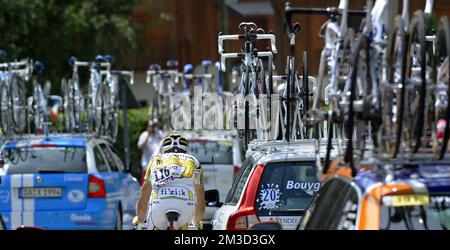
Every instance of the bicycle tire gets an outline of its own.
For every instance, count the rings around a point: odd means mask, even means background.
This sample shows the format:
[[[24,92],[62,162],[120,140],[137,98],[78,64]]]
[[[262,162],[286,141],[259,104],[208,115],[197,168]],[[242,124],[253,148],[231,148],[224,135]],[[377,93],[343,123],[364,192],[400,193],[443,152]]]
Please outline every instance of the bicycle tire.
[[[0,111],[0,122],[2,130],[2,132],[4,136],[8,136],[10,133],[12,125],[11,122],[11,99],[9,96],[9,89],[4,81],[0,86],[0,102],[1,106]]]
[[[249,104],[245,99],[245,97],[249,94],[249,90],[250,86],[249,87],[250,81],[250,67],[247,65],[245,65],[246,69],[245,68],[245,73],[243,72],[245,74],[244,87],[244,97],[243,95],[244,101],[245,110],[244,119],[245,119],[244,124],[244,147],[246,151],[248,149],[249,139],[249,133],[250,135],[249,126]]]
[[[303,93],[302,94],[303,98],[302,103],[303,101],[302,119],[304,119],[309,109],[309,82],[308,75],[309,77],[308,66],[308,58],[307,53],[305,50],[303,53],[302,61],[303,59],[302,74]],[[305,133],[303,137],[305,139],[309,139],[309,130],[308,126],[304,126],[304,129],[301,131]]]
[[[408,41],[406,65],[406,71],[405,76],[407,80],[405,83],[405,102],[409,104],[410,109],[404,108],[404,119],[403,123],[405,128],[404,133],[404,141],[406,150],[410,153],[416,153],[420,147],[422,134],[424,125],[424,121],[426,86],[426,41],[425,32],[424,15],[422,11],[418,9],[415,13],[410,23],[408,30],[409,37]],[[411,83],[413,62],[412,54],[414,49],[412,45],[417,38],[419,46],[419,54],[415,61],[418,61],[420,68],[420,87],[415,90],[414,84]],[[410,99],[410,88],[417,92],[418,97]],[[416,106],[417,106],[417,110],[410,110]]]
[[[354,139],[353,137],[355,129],[355,124],[359,126],[367,121],[364,119],[360,119],[357,123],[354,119],[358,119],[357,115],[355,114],[354,105],[356,97],[356,89],[358,78],[358,74],[361,72],[360,67],[361,66],[360,61],[361,51],[365,54],[366,66],[370,66],[370,55],[368,49],[367,38],[364,36],[360,36],[357,40],[355,46],[352,56],[352,62],[354,66],[352,67],[350,77],[350,89],[344,88],[344,95],[346,95],[345,91],[350,94],[350,99],[346,101],[349,104],[344,107],[342,122],[337,124],[343,126],[342,141],[347,140],[342,144],[345,145],[344,154],[344,161],[349,164],[352,170],[352,174],[356,174],[356,171],[354,161]],[[360,156],[362,159],[364,149],[358,148],[363,152],[360,152]],[[370,76],[364,76],[366,81],[370,81]],[[366,67],[366,73],[370,72]],[[364,94],[360,97],[364,98],[366,95]],[[367,89],[363,88],[363,91],[367,91]],[[362,143],[366,142],[363,138]],[[357,142],[360,138],[356,138]]]
[[[437,122],[442,117],[438,115],[433,116],[435,117],[434,122],[431,127],[433,128],[432,133],[432,137],[433,141],[432,145],[433,151],[437,159],[440,160],[443,158],[447,150],[449,137],[450,137],[450,127],[449,123],[450,119],[450,107],[449,103],[450,91],[450,79],[449,75],[450,69],[450,26],[448,18],[445,16],[441,18],[440,23],[438,27],[436,35],[437,39],[436,46],[436,53],[433,59],[433,65],[435,69],[435,79],[433,79],[437,86],[439,82],[438,76],[439,70],[439,63],[443,63],[445,67],[445,60],[447,60],[447,70],[446,68],[447,74],[443,79],[444,81],[446,76],[448,81],[441,84],[447,85],[446,98],[446,106],[444,114],[444,118],[446,122],[443,139],[441,143],[436,136]]]
[[[385,56],[383,78],[386,82],[380,83],[380,98],[382,118],[382,122],[379,131],[379,137],[378,135],[380,153],[382,154],[387,153],[392,160],[397,156],[401,141],[404,104],[405,87],[406,53],[406,37],[403,20],[401,16],[397,16],[394,21],[394,27],[390,33]],[[395,85],[400,86],[395,93],[394,91]],[[400,78],[395,79],[396,76]],[[391,93],[391,87],[393,91]]]
[[[10,93],[12,112],[12,116],[11,114],[13,127],[14,132],[18,134],[22,134],[25,129],[26,125],[26,104],[24,91],[23,79],[17,75],[13,74],[11,80],[10,89]]]
[[[286,99],[286,115],[285,134],[285,138],[287,142],[289,142],[291,138],[291,127],[292,99],[292,93],[293,93],[292,89],[294,85],[295,79],[295,70],[294,65],[295,61],[293,57],[289,57],[288,61],[288,65],[286,79],[286,94],[287,92]]]
[[[43,120],[43,115],[42,113],[43,107],[41,107],[41,101],[39,100],[41,96],[42,90],[37,80],[33,80],[33,105],[32,109],[34,125],[36,134],[41,127]]]

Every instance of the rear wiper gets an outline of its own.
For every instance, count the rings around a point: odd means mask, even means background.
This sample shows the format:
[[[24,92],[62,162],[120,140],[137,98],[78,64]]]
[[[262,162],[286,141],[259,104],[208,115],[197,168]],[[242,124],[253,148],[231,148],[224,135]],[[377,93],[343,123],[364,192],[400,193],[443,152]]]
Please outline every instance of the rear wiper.
[[[40,169],[39,168],[38,173],[65,173],[65,171],[63,170],[56,170],[44,169]]]

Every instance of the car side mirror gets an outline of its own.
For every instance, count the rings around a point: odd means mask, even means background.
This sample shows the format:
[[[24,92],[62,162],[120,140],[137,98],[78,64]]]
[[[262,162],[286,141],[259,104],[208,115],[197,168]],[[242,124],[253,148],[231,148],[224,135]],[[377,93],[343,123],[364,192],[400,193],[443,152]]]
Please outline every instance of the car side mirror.
[[[275,222],[259,222],[261,223],[257,223],[251,226],[248,230],[265,230],[263,231],[272,230],[282,230],[282,226],[279,223]]]
[[[219,207],[223,204],[220,203],[219,191],[216,189],[212,189],[214,190],[209,190],[205,191],[205,198],[206,206],[213,207]]]

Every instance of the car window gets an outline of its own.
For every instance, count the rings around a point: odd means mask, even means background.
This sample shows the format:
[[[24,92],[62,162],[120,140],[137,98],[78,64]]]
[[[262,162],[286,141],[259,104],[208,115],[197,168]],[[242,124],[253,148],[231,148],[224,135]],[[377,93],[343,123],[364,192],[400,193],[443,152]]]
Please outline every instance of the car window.
[[[2,152],[5,162],[8,166],[7,170],[7,174],[12,175],[10,174],[42,173],[46,172],[48,173],[52,172],[57,173],[57,172],[72,173],[87,173],[86,149],[78,147],[34,147],[32,148],[20,148],[8,149]]]
[[[350,211],[356,207],[357,201],[357,195],[355,190],[348,192],[352,188],[351,182],[340,178],[335,178],[325,183],[323,186],[313,199],[307,210],[306,214],[300,223],[300,229],[311,230],[335,230],[339,228],[344,229],[343,224],[347,225],[345,218],[347,214],[351,214],[351,212],[347,212],[346,209]]]
[[[207,140],[209,141],[197,141],[193,140],[189,142],[189,153],[195,156],[200,163],[205,164],[222,164],[233,165],[233,145],[232,141],[223,140],[217,141]]]
[[[97,170],[100,172],[108,172],[108,170],[109,170],[105,160],[98,146],[95,146],[93,150],[94,150],[94,154]]]
[[[244,162],[237,177],[233,182],[232,186],[225,201],[226,204],[237,204],[243,191],[245,187],[245,185],[253,167],[253,158],[249,156]]]
[[[119,171],[116,160],[115,159],[114,155],[107,145],[102,143],[103,144],[99,144],[99,145],[103,152],[110,168],[112,172],[117,172]]]
[[[316,178],[315,162],[287,162],[271,163],[267,164],[262,175],[255,202],[256,212],[258,216],[278,216],[303,215],[306,208],[315,194],[319,191],[321,184]]]
[[[108,144],[109,150],[110,148],[113,153],[114,159],[116,160],[117,164],[118,167],[120,171],[125,171],[125,166],[121,159],[120,160],[120,155],[117,150],[116,148],[111,145],[109,145]]]
[[[426,195],[415,199],[416,196],[407,196],[399,195],[393,203],[393,196],[389,196],[383,197],[381,212],[381,230],[446,230],[450,229],[450,195],[434,196],[430,197]],[[412,202],[414,198],[416,202],[425,199],[426,202],[419,202],[423,204],[411,205],[401,205],[401,202]]]

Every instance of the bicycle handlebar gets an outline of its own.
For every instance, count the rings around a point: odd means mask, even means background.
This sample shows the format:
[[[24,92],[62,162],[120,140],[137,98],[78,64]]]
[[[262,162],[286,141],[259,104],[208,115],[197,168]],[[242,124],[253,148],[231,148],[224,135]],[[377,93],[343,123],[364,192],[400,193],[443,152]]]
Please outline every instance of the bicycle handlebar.
[[[314,8],[296,7],[292,7],[290,6],[290,2],[286,2],[285,7],[285,15],[286,25],[289,33],[295,33],[295,30],[293,30],[292,23],[292,16],[296,14],[312,14],[333,16],[338,16],[342,15],[344,11],[340,9],[335,7],[323,8]],[[363,10],[347,10],[348,17],[349,16],[366,16],[367,12]]]
[[[129,77],[130,81],[130,85],[133,85],[134,83],[134,71],[121,71],[115,70],[110,72],[112,73],[110,74],[120,75]]]
[[[245,35],[220,35],[219,33],[218,40],[218,51],[221,56],[224,52],[223,46],[223,42],[227,40],[245,40],[247,36]],[[271,49],[273,53],[277,53],[276,44],[276,39],[274,34],[255,34],[256,40],[270,40],[271,42]]]
[[[191,79],[189,80],[196,79],[213,79],[213,75],[211,74],[183,74],[183,77],[186,79]]]
[[[168,76],[173,75],[177,77],[180,75],[180,71],[179,73],[178,70],[147,70],[146,75],[146,83],[150,83],[151,81],[151,77],[156,74],[158,74],[162,76]]]

